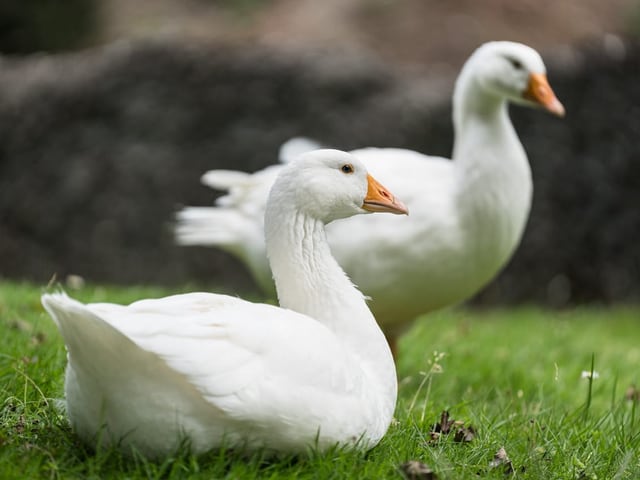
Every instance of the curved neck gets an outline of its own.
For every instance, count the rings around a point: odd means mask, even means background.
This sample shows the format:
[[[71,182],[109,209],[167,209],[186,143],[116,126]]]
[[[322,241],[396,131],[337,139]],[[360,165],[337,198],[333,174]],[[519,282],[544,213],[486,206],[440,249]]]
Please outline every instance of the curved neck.
[[[459,169],[460,194],[476,196],[475,188],[506,191],[517,197],[521,195],[530,196],[531,173],[526,154],[509,117],[507,100],[503,95],[485,89],[473,74],[473,65],[466,65],[457,80],[453,100],[454,145],[452,158]]]
[[[344,342],[348,349],[361,359],[366,369],[379,377],[387,389],[390,381],[395,386],[396,378],[394,362],[386,340],[369,309],[363,295],[352,283],[331,254],[326,237],[324,224],[319,220],[311,218],[270,198],[265,215],[266,247],[278,295],[280,306],[308,315],[328,327]]]
[[[454,119],[455,139],[453,155],[457,173],[457,206],[463,228],[469,233],[465,237],[472,242],[471,248],[478,252],[476,259],[497,259],[500,263],[510,254],[522,235],[530,207],[533,187],[530,167],[525,153],[509,117],[507,100],[502,96],[486,90],[471,73],[471,68],[464,68],[457,82],[454,97]],[[478,266],[477,268],[491,270],[490,266]]]
[[[488,91],[480,85],[477,80],[469,73],[469,69],[465,68],[457,80],[453,98],[454,146],[452,158],[456,161],[464,164],[472,161],[472,165],[482,166],[493,160],[500,162],[507,162],[515,154],[515,161],[523,161],[528,164],[525,153],[509,118],[507,100],[504,96]],[[482,163],[478,160],[477,147],[482,147]],[[509,157],[503,159],[508,151]]]

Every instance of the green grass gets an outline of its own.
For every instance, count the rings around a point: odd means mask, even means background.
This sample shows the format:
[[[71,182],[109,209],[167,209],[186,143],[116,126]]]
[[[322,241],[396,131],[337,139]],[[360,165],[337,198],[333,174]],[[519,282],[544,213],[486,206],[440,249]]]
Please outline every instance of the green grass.
[[[64,347],[55,327],[40,306],[39,297],[44,287],[4,282],[0,288],[0,478],[165,478],[402,478],[397,466],[411,459],[427,463],[441,479],[505,478],[505,466],[490,468],[489,463],[500,447],[505,448],[512,462],[515,478],[548,479],[640,479],[640,413],[637,402],[625,398],[628,387],[640,384],[640,308],[579,309],[557,313],[531,308],[480,311],[453,310],[424,317],[401,341],[399,366],[400,392],[395,422],[382,442],[370,452],[338,451],[267,462],[260,454],[246,459],[227,450],[193,458],[186,450],[161,461],[124,457],[113,450],[94,454],[77,440],[56,405],[63,392]],[[159,288],[89,287],[69,293],[82,300],[128,302],[141,298],[173,293]],[[448,434],[433,442],[429,431],[446,408],[454,419],[475,427],[475,439],[461,444]],[[600,378],[583,379],[580,374],[593,368]]]

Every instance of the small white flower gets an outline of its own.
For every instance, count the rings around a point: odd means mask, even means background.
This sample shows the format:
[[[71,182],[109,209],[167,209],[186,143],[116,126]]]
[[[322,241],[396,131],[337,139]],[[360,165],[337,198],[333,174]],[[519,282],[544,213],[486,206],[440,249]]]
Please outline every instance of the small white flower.
[[[596,379],[600,376],[598,372],[594,370],[593,372],[589,371],[583,370],[581,374],[581,379],[590,378]]]

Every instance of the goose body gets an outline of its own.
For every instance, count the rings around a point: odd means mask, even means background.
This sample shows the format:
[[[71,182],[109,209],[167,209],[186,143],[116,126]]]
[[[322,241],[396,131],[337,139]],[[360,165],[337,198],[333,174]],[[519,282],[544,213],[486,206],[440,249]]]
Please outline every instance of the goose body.
[[[430,156],[410,150],[394,148],[364,148],[350,152],[362,161],[373,174],[401,196],[411,209],[411,216],[404,221],[388,216],[374,217],[365,229],[360,219],[355,217],[330,225],[328,229],[329,242],[336,259],[363,292],[372,297],[371,308],[391,342],[418,315],[467,299],[493,278],[508,261],[520,241],[529,213],[533,187],[528,159],[508,116],[508,103],[542,107],[562,117],[564,110],[547,82],[544,63],[536,51],[524,45],[510,42],[490,42],[477,49],[465,64],[457,80],[453,98],[453,118],[455,137],[452,159]],[[189,207],[178,213],[177,243],[215,245],[237,254],[254,272],[263,266],[253,259],[264,257],[264,247],[246,229],[228,242],[219,241],[212,232],[228,231],[229,226],[244,222],[260,224],[260,212],[249,214],[242,211],[243,198],[248,190],[258,192],[249,179],[269,180],[262,172],[250,174],[240,183],[217,184],[230,193],[220,198],[216,207]],[[215,178],[218,171],[207,172],[208,178]],[[271,173],[284,166],[267,167]]]
[[[252,303],[234,297],[209,293],[192,293],[139,301],[127,306],[105,303],[83,304],[61,293],[43,295],[42,303],[57,325],[68,350],[65,391],[69,421],[80,437],[94,445],[117,445],[126,451],[134,448],[151,457],[171,453],[185,438],[195,453],[222,446],[296,453],[315,446],[321,450],[337,444],[371,448],[382,438],[392,419],[397,393],[395,368],[388,345],[364,299],[330,255],[323,226],[334,219],[374,210],[406,214],[406,208],[366,173],[364,166],[349,154],[333,150],[321,150],[303,155],[280,172],[267,205],[265,228],[267,246],[281,307]]]

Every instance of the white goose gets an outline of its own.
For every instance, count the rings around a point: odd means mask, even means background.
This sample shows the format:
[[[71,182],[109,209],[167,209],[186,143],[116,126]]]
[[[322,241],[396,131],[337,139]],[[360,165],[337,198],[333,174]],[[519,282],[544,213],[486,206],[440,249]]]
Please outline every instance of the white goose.
[[[185,436],[196,453],[223,445],[280,452],[299,452],[312,445],[322,450],[338,443],[370,448],[385,434],[393,415],[397,391],[395,367],[389,347],[363,297],[331,256],[326,240],[324,223],[365,212],[407,213],[406,207],[368,175],[363,163],[347,153],[334,150],[321,150],[304,154],[281,171],[267,203],[265,225],[266,243],[281,307],[252,303],[224,295],[193,293],[139,301],[127,306],[112,304],[82,304],[61,293],[43,295],[42,302],[60,330],[68,351],[65,391],[69,420],[80,437],[91,444],[116,445],[128,452],[132,447],[152,457],[171,452]]]
[[[368,148],[352,151],[376,177],[381,179],[411,207],[412,216],[402,223],[389,216],[378,216],[365,226],[358,217],[333,224],[327,230],[332,251],[340,264],[364,293],[372,297],[371,308],[393,346],[395,338],[418,315],[467,299],[492,279],[510,258],[521,238],[530,208],[532,189],[531,171],[525,152],[508,116],[508,102],[529,106],[540,106],[561,117],[565,112],[547,82],[545,65],[537,52],[526,45],[509,42],[490,42],[478,48],[465,64],[457,80],[453,97],[453,116],[455,139],[452,160],[397,148]],[[204,178],[211,186],[230,190],[229,194],[217,200],[218,207],[189,207],[178,213],[177,243],[215,245],[227,249],[244,260],[263,287],[270,288],[263,240],[255,232],[259,230],[268,186],[282,165],[275,165],[254,174],[223,171],[209,171]],[[251,209],[246,208],[249,198]]]

